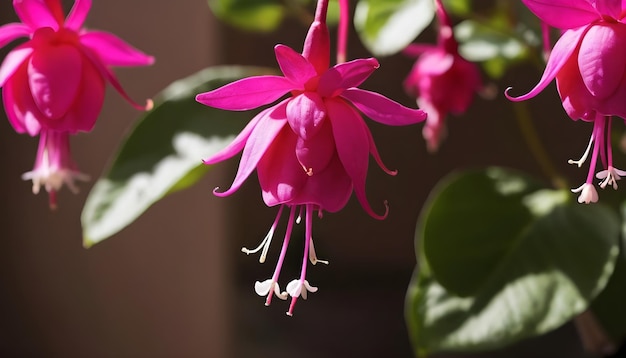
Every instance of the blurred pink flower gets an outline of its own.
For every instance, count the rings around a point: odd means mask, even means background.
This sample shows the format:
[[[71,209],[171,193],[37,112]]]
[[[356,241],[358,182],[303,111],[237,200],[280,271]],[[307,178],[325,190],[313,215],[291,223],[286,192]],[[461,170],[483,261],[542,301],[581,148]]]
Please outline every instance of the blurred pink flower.
[[[450,21],[440,1],[436,1],[437,9],[436,13],[439,23],[438,41],[437,46],[414,44],[408,46],[402,53],[418,58],[404,82],[405,90],[410,94],[416,96],[418,106],[428,113],[428,118],[423,129],[423,135],[427,143],[427,147],[432,153],[438,149],[442,140],[446,135],[446,127],[445,120],[448,113],[461,114],[467,110],[474,96],[482,87],[479,70],[476,65],[464,59],[458,52],[458,45],[454,37]]]
[[[214,191],[217,196],[228,196],[236,191],[256,168],[265,203],[269,206],[281,205],[278,215],[268,235],[256,250],[243,250],[248,254],[263,249],[260,262],[263,262],[284,205],[291,208],[289,223],[278,264],[272,278],[256,284],[255,289],[259,295],[267,295],[266,305],[270,303],[273,293],[286,300],[288,294],[293,298],[288,314],[292,313],[297,298],[318,290],[305,280],[307,257],[314,263],[318,262],[312,243],[312,222],[315,209],[320,216],[323,210],[336,212],[345,206],[353,190],[365,211],[376,219],[385,219],[388,207],[383,215],[375,214],[366,198],[365,185],[370,153],[386,173],[396,174],[383,166],[370,132],[357,109],[374,120],[387,125],[408,125],[425,120],[426,114],[420,110],[407,108],[379,94],[356,88],[380,65],[374,58],[359,59],[329,67],[329,36],[325,22],[327,1],[320,0],[315,20],[309,29],[302,54],[280,44],[275,47],[276,58],[284,76],[261,76],[246,78],[197,96],[197,101],[208,106],[229,110],[247,110],[271,103],[288,93],[290,97],[259,113],[228,147],[204,162],[211,165],[231,157],[243,150],[237,174],[231,187],[223,192]],[[300,278],[290,282],[282,294],[277,282],[298,207],[305,215],[305,250]]]
[[[521,101],[537,96],[555,77],[558,91],[564,108],[571,119],[595,122],[589,145],[581,160],[569,162],[581,166],[593,148],[589,172],[585,184],[574,191],[581,192],[579,202],[597,202],[597,194],[592,184],[597,160],[599,155],[605,169],[595,175],[599,179],[603,179],[600,185],[603,189],[607,184],[617,188],[616,182],[625,172],[613,167],[612,154],[610,139],[610,116],[626,117],[626,37],[626,24],[624,20],[626,8],[622,1],[610,0],[553,0],[549,1],[531,0],[523,0],[527,7],[548,25],[564,30],[560,38],[552,49],[544,72],[538,84],[527,94],[517,97],[512,97],[508,94],[510,88],[505,92],[508,98],[515,101]]]
[[[34,136],[43,131],[75,133],[79,131],[91,131],[103,105],[106,82],[110,82],[117,91],[136,108],[143,110],[151,107],[151,100],[145,105],[138,105],[130,99],[111,70],[110,66],[136,66],[153,64],[154,58],[135,49],[114,35],[106,32],[85,30],[81,28],[91,6],[91,0],[76,0],[68,16],[64,18],[60,0],[13,0],[13,6],[22,23],[10,23],[0,27],[0,47],[22,37],[29,37],[28,41],[11,50],[0,67],[0,78],[4,107],[10,122],[16,131]],[[56,191],[56,185],[43,185]]]

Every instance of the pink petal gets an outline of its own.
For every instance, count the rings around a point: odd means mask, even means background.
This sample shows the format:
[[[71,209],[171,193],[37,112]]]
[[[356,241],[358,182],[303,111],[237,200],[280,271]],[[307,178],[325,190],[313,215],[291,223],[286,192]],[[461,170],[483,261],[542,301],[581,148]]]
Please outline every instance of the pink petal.
[[[327,70],[320,78],[318,92],[325,97],[330,97],[338,95],[345,89],[359,86],[380,66],[377,60],[373,58],[368,59],[359,59],[339,64]]]
[[[257,171],[260,185],[262,189],[263,199],[266,205],[271,206],[291,202],[298,194],[300,190],[306,182],[308,177],[296,159],[294,148],[295,148],[296,136],[286,125],[274,140],[259,162]]]
[[[321,74],[328,69],[330,60],[330,42],[328,30],[326,24],[323,24],[318,21],[314,21],[308,31],[305,41],[302,54],[314,67],[318,74]]]
[[[420,77],[425,75],[432,76],[440,75],[450,70],[455,61],[455,55],[452,54],[440,49],[440,50],[426,52],[417,60],[415,65]]]
[[[290,80],[301,89],[303,90],[306,83],[313,78],[317,76],[315,69],[310,62],[301,55],[289,47],[280,44],[275,46],[275,52],[277,61],[284,76]]]
[[[561,98],[563,107],[569,116],[574,120],[581,119],[592,120],[596,117],[593,109],[595,106],[595,100],[584,84],[581,77],[576,56],[572,56],[565,63],[559,72],[556,78],[557,89]]]
[[[539,82],[531,91],[524,95],[516,97],[511,97],[508,92],[513,88],[510,87],[505,90],[505,95],[509,100],[516,101],[523,101],[531,98],[535,96],[548,86],[550,82],[554,79],[566,62],[574,52],[587,29],[588,28],[580,28],[578,29],[565,31],[555,45],[551,53],[547,63],[546,68]]]
[[[115,90],[129,103],[134,107],[139,110],[150,110],[154,104],[151,100],[147,100],[145,105],[142,105],[132,100],[123,88],[119,82],[116,76],[102,61],[99,56],[87,47],[82,47],[82,52],[89,60],[95,67],[100,73],[101,76],[112,85]]]
[[[595,7],[599,14],[607,15],[614,19],[620,19],[623,6],[622,1],[610,0],[594,0],[595,4]]]
[[[387,98],[380,94],[355,88],[351,88],[344,91],[341,96],[349,101],[368,117],[375,121],[388,125],[396,126],[414,124],[426,120],[427,114],[422,110],[405,107],[398,103]]]
[[[294,132],[303,139],[308,139],[316,135],[321,127],[326,116],[326,112],[323,101],[319,94],[312,92],[305,92],[295,97],[291,98],[287,104],[287,118],[290,125]]]
[[[295,87],[291,81],[284,77],[274,76],[255,76],[239,80],[209,92],[201,93],[196,96],[196,101],[208,106],[228,110],[249,110],[274,102]]]
[[[252,131],[259,122],[268,116],[269,112],[275,109],[271,107],[264,110],[255,116],[237,136],[228,146],[203,161],[204,164],[211,165],[223,161],[232,157],[241,151],[244,147]]]
[[[56,130],[74,133],[81,131],[87,132],[92,130],[103,106],[104,101],[106,84],[99,72],[89,61],[84,60],[80,86],[77,97],[69,111],[63,119],[57,123],[50,123],[47,126]]]
[[[397,170],[390,170],[383,162],[378,151],[372,135],[370,131],[366,127],[366,131],[368,136],[370,153],[378,165],[383,171],[392,176],[398,175],[397,174]]]
[[[81,29],[90,9],[92,4],[92,0],[75,0],[74,4],[70,12],[65,21],[65,27],[77,31]]]
[[[367,132],[368,130],[359,114],[349,105],[342,100],[338,99],[326,99],[325,103],[330,117],[338,155],[348,176],[352,179],[356,196],[364,210],[371,216],[378,219],[384,219],[387,215],[388,210],[382,215],[375,214],[367,200],[365,189],[366,178],[368,166],[370,145],[369,138]]]
[[[403,51],[402,49],[402,53],[407,56],[416,58],[422,55],[424,52],[429,51],[436,49],[439,49],[439,47],[434,45],[426,44],[409,44]]]
[[[80,43],[85,46],[89,47],[93,52],[97,54],[103,63],[108,66],[142,66],[154,64],[154,57],[148,55],[133,47],[118,37],[108,32],[96,31],[91,31],[80,36]]]
[[[329,121],[325,121],[321,129],[317,135],[307,140],[300,137],[299,136],[296,142],[295,149],[296,156],[301,166],[301,170],[305,171],[310,176],[314,176],[325,170],[331,159],[335,155],[336,150],[331,125]]]
[[[33,31],[39,28],[45,27],[49,27],[55,30],[58,30],[62,24],[57,20],[44,0],[13,0],[13,6],[18,16],[24,24],[28,25]]]
[[[320,210],[324,210],[330,212],[336,212],[342,209],[348,201],[352,193],[353,187],[351,178],[349,177],[337,155],[334,154],[325,170],[310,177],[307,177],[306,182],[298,192],[298,196],[289,203],[293,205],[308,204],[313,204],[319,206]]]
[[[76,98],[77,93],[79,86],[82,69],[82,57],[75,47],[66,45],[39,48],[33,52],[28,69],[29,84],[36,104],[43,114],[51,119],[57,119],[64,116]]]
[[[538,17],[549,25],[561,29],[571,29],[590,24],[601,17],[596,10],[591,4],[591,1],[585,0],[522,0],[523,3]]]
[[[5,110],[10,123],[18,133],[22,133],[26,132],[33,137],[38,134],[41,128],[37,118],[43,117],[33,100],[28,86],[27,71],[27,64],[23,64],[7,82],[3,88],[3,101]]]
[[[21,65],[27,61],[33,52],[33,48],[31,46],[31,42],[28,42],[17,47],[7,54],[0,68],[0,87],[4,86],[5,84],[10,78],[18,69]]]
[[[614,92],[621,81],[625,70],[624,65],[626,62],[626,45],[623,40],[626,36],[626,25],[620,23],[591,26],[581,42],[578,57],[578,64],[583,81],[591,93],[600,99],[604,98],[610,95]]]
[[[268,112],[267,116],[264,116],[253,129],[246,142],[239,165],[236,176],[230,188],[224,192],[220,192],[214,191],[214,194],[221,197],[227,196],[238,190],[239,188],[256,167],[258,163],[281,130],[287,124],[286,115],[286,105],[284,102],[274,107],[273,111]]]
[[[29,36],[31,32],[29,27],[21,23],[11,23],[0,26],[0,48],[11,42],[21,37],[25,37]]]

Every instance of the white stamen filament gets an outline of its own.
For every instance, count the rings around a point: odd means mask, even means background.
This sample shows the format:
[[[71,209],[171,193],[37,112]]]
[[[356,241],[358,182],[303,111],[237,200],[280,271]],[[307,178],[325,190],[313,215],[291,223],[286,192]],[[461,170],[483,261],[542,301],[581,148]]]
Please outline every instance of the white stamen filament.
[[[321,263],[327,265],[329,264],[329,261],[325,260],[321,260],[317,258],[314,246],[313,240],[312,237],[310,243],[309,258],[310,262],[314,265],[318,264],[316,263]]]
[[[580,159],[576,161],[571,159],[569,161],[568,159],[568,164],[575,164],[579,167],[583,166],[582,165],[586,160],[590,151],[592,144],[593,144],[594,136],[592,135],[590,139],[587,147],[584,153]]]
[[[264,263],[266,259],[267,253],[274,233],[275,227],[276,226],[272,226],[267,234],[260,244],[259,246],[254,249],[251,250],[244,247],[240,250],[247,255],[255,253],[262,249],[262,251],[259,260],[260,263]]]

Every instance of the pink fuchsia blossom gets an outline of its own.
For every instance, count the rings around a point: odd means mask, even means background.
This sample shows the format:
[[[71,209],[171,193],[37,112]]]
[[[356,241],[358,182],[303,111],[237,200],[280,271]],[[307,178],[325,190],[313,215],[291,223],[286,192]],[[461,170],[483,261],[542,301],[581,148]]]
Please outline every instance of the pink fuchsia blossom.
[[[603,179],[600,185],[603,189],[607,184],[617,188],[617,181],[625,172],[614,167],[610,139],[610,116],[626,117],[626,38],[626,2],[611,0],[523,0],[527,7],[548,25],[563,30],[562,35],[551,50],[545,70],[538,84],[527,94],[515,98],[509,95],[510,88],[505,92],[508,98],[515,101],[521,101],[534,97],[556,79],[557,88],[565,110],[572,119],[593,122],[593,129],[589,145],[581,160],[569,162],[581,166],[590,152],[592,153],[589,171],[585,184],[573,192],[582,192],[578,201],[587,203],[597,201],[597,194],[592,184],[597,161],[601,160],[604,169],[595,175],[599,179]]]
[[[436,12],[439,23],[438,42],[436,46],[416,44],[409,45],[403,52],[407,55],[418,58],[404,82],[405,90],[410,94],[416,96],[418,106],[428,113],[428,118],[423,129],[423,135],[427,143],[427,147],[432,153],[438,149],[442,140],[446,135],[446,127],[445,120],[448,113],[461,114],[467,110],[476,93],[482,88],[479,69],[476,65],[464,59],[458,52],[458,45],[454,37],[450,20],[440,0],[436,2]]]
[[[292,299],[288,314],[292,314],[297,297],[307,298],[307,292],[314,292],[318,289],[310,285],[306,279],[307,259],[313,263],[322,262],[316,258],[312,237],[313,214],[316,210],[321,217],[322,211],[336,212],[344,207],[353,191],[366,212],[377,219],[384,219],[389,211],[385,202],[385,214],[375,214],[366,197],[365,186],[370,153],[385,172],[395,174],[383,165],[370,132],[363,120],[359,111],[374,120],[387,125],[407,125],[423,121],[427,117],[423,111],[407,108],[377,93],[356,88],[380,65],[374,58],[359,59],[329,67],[329,36],[325,20],[328,1],[320,0],[314,21],[309,30],[301,54],[284,45],[277,45],[274,51],[283,76],[261,76],[246,78],[197,96],[197,101],[208,106],[229,110],[247,110],[272,103],[289,93],[289,97],[262,111],[250,122],[228,147],[205,161],[206,165],[220,162],[243,151],[237,174],[230,188],[224,192],[214,191],[217,196],[226,196],[236,192],[256,168],[265,203],[269,206],[280,206],[279,212],[270,231],[259,247],[253,250],[243,249],[247,253],[262,251],[260,262],[263,262],[284,206],[290,207],[289,221],[279,260],[272,278],[256,284],[256,293],[267,296],[265,304],[269,304],[273,295],[283,299],[291,295]],[[305,246],[300,277],[288,283],[286,292],[281,292],[278,280],[295,219],[303,216],[305,220]]]
[[[33,137],[43,131],[68,132],[91,131],[103,105],[106,81],[110,83],[124,98],[137,108],[143,110],[151,107],[151,100],[145,105],[140,105],[132,101],[123,89],[112,70],[111,66],[140,66],[152,64],[154,59],[129,45],[115,35],[100,31],[88,31],[82,27],[91,6],[91,0],[76,0],[68,16],[64,18],[60,0],[13,0],[13,6],[22,23],[10,23],[0,27],[0,47],[22,37],[27,37],[28,41],[14,48],[6,57],[0,68],[0,83],[5,111],[10,122],[18,133],[27,133]]]
[[[49,194],[50,206],[52,209],[56,208],[56,192],[65,184],[75,194],[78,190],[74,182],[77,180],[85,181],[89,178],[77,170],[77,167],[72,158],[70,151],[69,133],[42,129],[40,133],[39,142],[35,164],[33,170],[22,175],[24,180],[32,180],[33,184],[33,193],[37,194],[43,186]]]

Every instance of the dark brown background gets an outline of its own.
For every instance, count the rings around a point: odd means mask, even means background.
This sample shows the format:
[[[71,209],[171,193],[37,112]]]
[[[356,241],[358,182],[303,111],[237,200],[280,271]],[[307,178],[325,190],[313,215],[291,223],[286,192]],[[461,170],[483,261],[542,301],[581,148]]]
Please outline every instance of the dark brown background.
[[[46,194],[32,196],[29,183],[20,180],[20,174],[31,169],[38,141],[15,133],[5,119],[0,120],[0,161],[3,165],[0,228],[0,357],[411,357],[403,315],[404,296],[415,262],[413,239],[416,217],[431,188],[443,176],[456,169],[489,165],[504,165],[537,172],[537,168],[518,134],[508,103],[500,95],[495,102],[478,99],[464,117],[450,119],[450,136],[436,156],[427,154],[420,127],[390,128],[368,121],[386,164],[399,170],[398,177],[386,177],[372,162],[368,184],[371,203],[380,211],[386,198],[391,204],[391,216],[381,223],[367,216],[353,199],[343,211],[315,221],[314,234],[319,257],[331,260],[331,266],[311,267],[308,280],[321,290],[297,305],[294,318],[286,317],[287,303],[276,300],[268,309],[254,292],[253,282],[270,277],[279,247],[280,232],[266,264],[258,264],[257,257],[240,254],[240,246],[255,246],[269,228],[277,210],[263,206],[255,177],[250,179],[241,191],[227,199],[213,197],[211,188],[228,185],[235,171],[236,159],[221,165],[196,187],[163,200],[126,230],[86,251],[81,244],[80,212],[91,183],[82,184],[79,196],[62,189],[57,213],[48,211]],[[158,59],[151,68],[118,69],[117,73],[128,92],[137,100],[151,96],[172,81],[212,64],[231,63],[275,66],[272,48],[277,41],[300,49],[307,27],[288,22],[279,34],[248,35],[216,23],[204,0],[155,1],[151,0],[110,0],[95,2],[87,26],[113,32]],[[97,178],[122,137],[139,114],[110,89],[100,120],[92,133],[78,135],[73,141],[74,156],[83,172]],[[591,127],[568,122],[552,88],[532,102],[537,123],[554,159],[578,181],[586,174],[565,166],[566,159],[580,155]],[[574,328],[568,325],[555,333],[484,357],[582,357]],[[381,68],[363,85],[411,105],[399,84],[413,63],[399,56],[381,60]],[[529,89],[540,76],[534,69],[518,68],[496,85]],[[281,279],[283,285],[298,273],[302,245],[295,239]],[[0,3],[0,24],[16,20],[9,0]],[[353,37],[350,58],[368,56]]]

